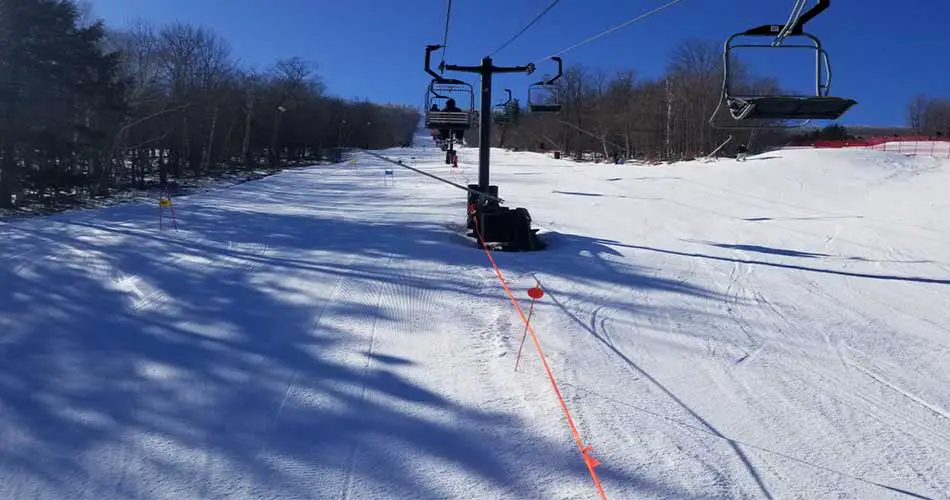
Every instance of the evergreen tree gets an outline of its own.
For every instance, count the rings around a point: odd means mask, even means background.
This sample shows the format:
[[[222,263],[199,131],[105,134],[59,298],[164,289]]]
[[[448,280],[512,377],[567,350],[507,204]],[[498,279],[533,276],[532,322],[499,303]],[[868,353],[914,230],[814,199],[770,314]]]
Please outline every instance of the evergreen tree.
[[[85,149],[87,163],[72,166],[81,170],[70,173],[103,175],[101,155],[88,155],[90,149],[100,151],[104,148],[108,130],[117,121],[122,109],[121,87],[115,80],[118,59],[116,54],[104,54],[100,47],[105,32],[101,23],[81,27],[79,10],[72,0],[1,0],[0,5],[0,133],[3,145],[0,166],[0,207],[13,205],[13,195],[29,172],[32,178],[30,184],[39,185],[46,166],[72,160]],[[62,178],[62,171],[54,173]]]

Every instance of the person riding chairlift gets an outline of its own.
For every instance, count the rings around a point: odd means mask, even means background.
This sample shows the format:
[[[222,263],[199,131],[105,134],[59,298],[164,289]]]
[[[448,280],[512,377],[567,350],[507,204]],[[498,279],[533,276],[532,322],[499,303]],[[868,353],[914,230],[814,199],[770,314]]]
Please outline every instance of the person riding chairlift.
[[[440,131],[441,134],[444,140],[448,140],[451,138],[453,138],[460,142],[462,141],[464,134],[464,130],[455,130],[453,135],[450,130],[446,129]],[[463,111],[457,107],[455,100],[451,98],[446,101],[444,109],[441,111],[448,112],[452,112],[459,113]]]
[[[456,102],[455,100],[450,98],[446,102],[445,107],[443,111],[448,112],[460,112],[463,111],[456,106]]]

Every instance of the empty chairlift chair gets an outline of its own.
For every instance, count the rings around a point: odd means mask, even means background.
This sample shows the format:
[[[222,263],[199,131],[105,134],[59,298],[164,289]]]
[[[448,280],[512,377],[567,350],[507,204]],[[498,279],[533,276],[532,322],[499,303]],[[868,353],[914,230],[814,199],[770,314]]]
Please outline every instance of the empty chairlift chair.
[[[496,124],[505,124],[514,121],[515,117],[511,108],[513,101],[511,89],[505,89],[507,96],[506,101],[495,105],[496,110],[493,113],[493,119]]]
[[[562,64],[562,59],[559,57],[551,57],[558,64],[558,73],[553,78],[537,82],[529,86],[528,91],[528,108],[531,113],[558,113],[562,110],[559,88],[555,82],[563,75]]]
[[[816,6],[802,15],[789,27],[785,25],[763,25],[731,36],[724,45],[724,72],[721,104],[725,102],[732,118],[738,122],[758,120],[773,122],[792,120],[836,120],[857,103],[852,99],[830,96],[831,68],[828,55],[818,38],[803,31],[804,24],[828,8],[831,0],[820,0]],[[811,95],[776,94],[772,95],[749,95],[736,91],[731,80],[732,51],[738,48],[799,49],[814,51],[816,60],[815,93]],[[773,38],[771,43],[736,43],[742,37]],[[795,43],[785,43],[786,37],[802,41]],[[709,120],[714,125],[719,108]]]

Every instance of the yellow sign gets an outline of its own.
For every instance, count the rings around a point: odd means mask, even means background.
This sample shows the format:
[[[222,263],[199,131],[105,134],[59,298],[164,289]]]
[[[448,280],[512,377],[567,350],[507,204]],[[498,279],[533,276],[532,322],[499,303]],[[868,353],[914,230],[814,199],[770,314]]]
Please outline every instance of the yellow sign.
[[[170,199],[166,198],[161,198],[159,201],[159,205],[164,208],[170,208],[172,204]]]

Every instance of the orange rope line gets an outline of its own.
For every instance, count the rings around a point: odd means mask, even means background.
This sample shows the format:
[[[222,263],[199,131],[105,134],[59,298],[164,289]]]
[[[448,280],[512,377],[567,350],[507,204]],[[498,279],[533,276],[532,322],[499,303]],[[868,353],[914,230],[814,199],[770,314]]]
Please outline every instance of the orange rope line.
[[[478,226],[478,218],[475,214],[473,218],[476,235],[505,291],[525,325],[534,343],[548,377],[550,381],[569,426],[573,437],[587,467],[601,499],[607,499],[595,469],[600,463],[592,454],[592,445],[585,446],[562,396],[554,376],[550,368],[536,333],[524,313],[506,281],[484,240]]]

